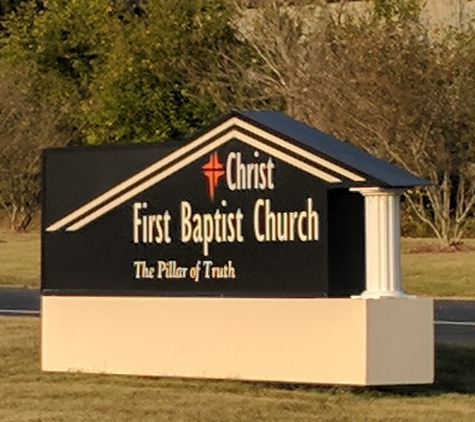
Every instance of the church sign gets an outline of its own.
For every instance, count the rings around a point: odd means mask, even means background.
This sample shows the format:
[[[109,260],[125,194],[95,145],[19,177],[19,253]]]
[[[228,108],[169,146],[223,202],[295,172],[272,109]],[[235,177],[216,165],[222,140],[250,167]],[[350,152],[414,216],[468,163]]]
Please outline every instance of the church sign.
[[[235,116],[189,143],[177,146],[168,144],[140,146],[47,150],[44,155],[45,185],[43,254],[44,293],[62,292],[67,293],[190,295],[194,296],[319,297],[360,293],[364,287],[363,197],[344,188],[351,184],[365,185],[368,176],[329,160],[278,135],[251,124],[244,116]]]
[[[224,114],[204,130],[185,141],[170,141],[156,144],[47,149],[43,155],[42,268],[41,304],[42,314],[42,370],[72,371],[159,376],[201,377],[298,382],[369,385],[430,382],[433,376],[432,300],[408,298],[400,288],[399,249],[399,196],[404,189],[428,182],[278,112],[243,111]]]

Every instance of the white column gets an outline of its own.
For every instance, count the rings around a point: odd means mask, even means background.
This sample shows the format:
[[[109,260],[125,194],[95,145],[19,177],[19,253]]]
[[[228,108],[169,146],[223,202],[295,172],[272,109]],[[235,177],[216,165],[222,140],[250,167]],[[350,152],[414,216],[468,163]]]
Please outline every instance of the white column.
[[[359,298],[390,298],[407,297],[401,288],[400,241],[400,200],[401,190],[387,190],[379,188],[356,188],[351,190],[359,192],[364,196],[365,204],[365,223],[366,289]]]

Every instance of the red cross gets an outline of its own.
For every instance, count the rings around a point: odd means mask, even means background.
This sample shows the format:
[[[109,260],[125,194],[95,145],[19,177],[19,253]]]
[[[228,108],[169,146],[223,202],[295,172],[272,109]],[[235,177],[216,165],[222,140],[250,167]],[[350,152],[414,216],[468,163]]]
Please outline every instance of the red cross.
[[[210,155],[208,162],[202,166],[203,173],[207,179],[208,183],[208,192],[210,197],[214,202],[214,197],[215,191],[218,185],[220,177],[224,175],[225,171],[222,165],[219,160],[217,152],[215,152]]]

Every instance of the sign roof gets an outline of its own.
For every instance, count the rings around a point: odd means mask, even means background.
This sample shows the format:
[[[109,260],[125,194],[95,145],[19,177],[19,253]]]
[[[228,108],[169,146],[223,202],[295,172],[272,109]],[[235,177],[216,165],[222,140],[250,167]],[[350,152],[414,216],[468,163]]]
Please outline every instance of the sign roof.
[[[233,111],[218,118],[205,130],[193,135],[188,142],[180,145],[168,154],[109,189],[47,227],[45,231],[56,231],[62,229],[69,231],[76,231],[130,199],[172,175],[183,168],[228,142],[235,139],[275,157],[327,183],[329,188],[371,187],[394,188],[406,188],[429,184],[429,182],[346,143],[291,118],[280,112],[266,111]]]
[[[364,183],[359,183],[362,182],[355,179],[353,187],[368,186],[388,188],[408,188],[416,186],[429,186],[430,182],[411,173],[365,152],[353,146],[294,119],[280,112],[270,111],[241,111],[229,113],[231,115],[236,115],[250,123],[259,126],[265,130],[279,134],[282,138],[291,140],[294,144],[298,144],[320,156],[324,157],[353,171],[366,177]]]

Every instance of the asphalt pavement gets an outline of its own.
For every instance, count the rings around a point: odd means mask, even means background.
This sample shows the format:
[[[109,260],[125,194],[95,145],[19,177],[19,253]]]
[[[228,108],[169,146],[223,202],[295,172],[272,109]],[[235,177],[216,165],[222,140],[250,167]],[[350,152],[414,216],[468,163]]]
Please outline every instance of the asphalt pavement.
[[[475,345],[475,300],[436,300],[434,305],[435,325],[435,335],[436,341],[455,344]]]
[[[440,342],[475,346],[475,300],[436,300],[434,307],[435,336],[436,342]],[[0,315],[24,315],[39,316],[40,312],[40,289],[22,289],[0,288]]]
[[[38,316],[40,307],[40,289],[24,289],[4,288],[0,288],[0,315],[33,315]]]

